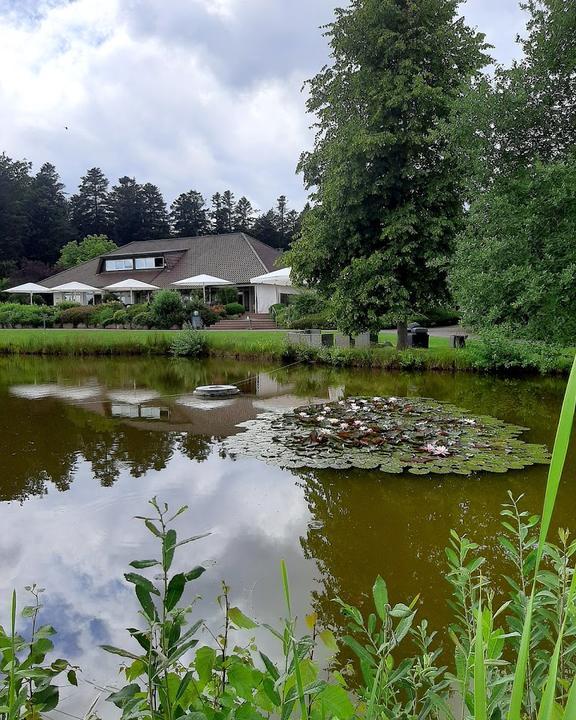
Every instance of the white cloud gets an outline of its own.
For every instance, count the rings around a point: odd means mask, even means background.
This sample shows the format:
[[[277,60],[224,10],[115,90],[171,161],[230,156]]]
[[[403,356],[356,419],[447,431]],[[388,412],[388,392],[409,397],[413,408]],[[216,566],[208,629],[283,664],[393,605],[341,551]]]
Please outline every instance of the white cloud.
[[[237,194],[247,194],[256,206],[266,210],[282,192],[296,205],[303,204],[305,193],[295,170],[300,152],[310,145],[312,138],[301,89],[304,80],[314,74],[326,60],[327,49],[318,27],[331,19],[334,0],[133,0],[61,0],[17,2],[0,0],[0,62],[4,70],[0,78],[0,123],[3,130],[2,147],[10,156],[56,164],[70,192],[88,167],[100,165],[113,182],[124,173],[159,185],[170,202],[176,194],[194,187],[207,194],[230,187]],[[464,8],[468,20],[487,32],[488,40],[496,45],[496,57],[506,61],[518,52],[512,40],[524,24],[516,0],[469,0]]]

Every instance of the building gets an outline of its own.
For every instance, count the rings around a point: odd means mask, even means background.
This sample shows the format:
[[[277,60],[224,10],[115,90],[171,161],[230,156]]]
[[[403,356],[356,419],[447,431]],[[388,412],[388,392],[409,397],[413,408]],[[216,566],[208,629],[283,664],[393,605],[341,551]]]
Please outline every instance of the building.
[[[275,271],[275,263],[280,255],[279,251],[243,233],[230,234],[133,242],[89,261],[51,276],[43,281],[42,285],[49,288],[65,286],[66,290],[53,292],[55,304],[69,299],[84,304],[91,303],[110,286],[119,283],[126,287],[113,293],[126,304],[146,300],[151,291],[137,288],[141,283],[161,289],[179,289],[175,283],[194,276],[207,275],[224,280],[236,288],[239,300],[249,312],[266,313],[274,302],[287,301],[287,296],[297,292],[286,276],[285,285],[278,285],[276,279],[272,292],[266,277]],[[207,285],[204,290],[208,301],[213,300],[219,287]],[[135,289],[128,289],[132,283]]]

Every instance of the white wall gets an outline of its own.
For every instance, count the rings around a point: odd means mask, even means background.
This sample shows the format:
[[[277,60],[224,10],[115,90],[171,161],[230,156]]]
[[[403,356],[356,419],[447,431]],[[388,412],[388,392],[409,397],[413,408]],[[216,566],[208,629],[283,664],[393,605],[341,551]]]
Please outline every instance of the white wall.
[[[300,293],[300,290],[291,286],[284,286],[260,284],[255,284],[256,296],[256,313],[267,313],[272,305],[279,303],[281,294],[288,294],[295,295]]]

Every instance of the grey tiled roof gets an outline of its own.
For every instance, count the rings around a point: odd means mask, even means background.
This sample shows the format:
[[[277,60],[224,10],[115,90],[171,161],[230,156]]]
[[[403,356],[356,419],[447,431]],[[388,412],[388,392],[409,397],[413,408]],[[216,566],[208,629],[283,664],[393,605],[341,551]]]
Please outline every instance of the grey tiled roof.
[[[229,281],[235,284],[248,284],[251,278],[276,269],[274,264],[281,252],[243,233],[133,242],[95,259],[53,275],[40,282],[50,288],[67,282],[78,281],[100,288],[130,278],[138,279],[162,287],[170,287],[176,281],[200,274],[209,274]],[[165,254],[165,268],[151,270],[103,271],[103,257],[130,257],[152,253]]]

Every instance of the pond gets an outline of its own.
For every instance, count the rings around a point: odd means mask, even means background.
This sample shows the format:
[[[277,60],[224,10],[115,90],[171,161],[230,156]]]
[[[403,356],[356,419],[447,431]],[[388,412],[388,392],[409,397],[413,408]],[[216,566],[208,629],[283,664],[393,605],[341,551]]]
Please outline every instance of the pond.
[[[530,428],[522,439],[551,446],[566,381],[559,379],[501,379],[463,374],[396,374],[299,366],[278,370],[272,366],[216,361],[198,362],[138,359],[76,359],[0,358],[0,503],[1,613],[5,622],[9,595],[14,586],[25,601],[24,586],[34,582],[45,588],[43,619],[57,627],[57,653],[84,668],[80,695],[62,705],[64,711],[83,714],[101,683],[118,683],[116,660],[97,649],[100,643],[127,644],[124,628],[137,622],[131,588],[122,577],[132,559],[151,556],[154,541],[133,516],[146,513],[148,500],[155,495],[175,508],[186,503],[191,510],[180,518],[179,531],[186,535],[211,531],[210,537],[188,546],[177,561],[183,570],[200,563],[209,567],[193,588],[202,596],[196,611],[216,628],[220,616],[215,601],[224,579],[231,588],[233,602],[261,620],[275,622],[283,611],[279,567],[282,557],[287,561],[298,614],[314,609],[326,625],[339,623],[335,595],[366,607],[371,586],[378,572],[388,581],[392,601],[408,600],[420,592],[421,613],[437,629],[448,621],[444,550],[451,527],[479,541],[492,569],[504,569],[495,537],[500,525],[499,510],[509,491],[523,495],[526,509],[540,511],[547,468],[541,465],[497,475],[445,476],[390,475],[370,470],[284,470],[248,457],[230,458],[222,449],[222,439],[239,431],[236,424],[258,417],[262,412],[356,395],[426,396]],[[576,458],[572,453],[557,507],[556,526],[573,526]],[[240,383],[242,394],[230,400],[207,402],[192,396],[197,384]]]

